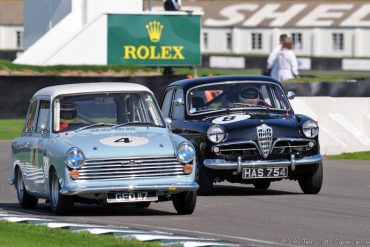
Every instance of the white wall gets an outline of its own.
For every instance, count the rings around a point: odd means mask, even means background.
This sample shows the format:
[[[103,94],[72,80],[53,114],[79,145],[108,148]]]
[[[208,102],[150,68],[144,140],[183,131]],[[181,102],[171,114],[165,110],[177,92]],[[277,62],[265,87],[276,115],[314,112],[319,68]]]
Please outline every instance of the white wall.
[[[337,154],[345,152],[353,152],[370,150],[370,98],[315,97],[298,97],[290,101],[295,112],[298,113],[307,115],[318,121],[320,130],[319,139],[320,139],[321,153],[329,155],[333,154]]]
[[[21,32],[22,34],[20,35],[23,35],[23,27],[21,26],[8,26],[2,25],[4,26],[0,26],[0,49],[9,50],[15,50],[24,48],[22,47],[18,47],[17,44],[17,32]]]
[[[22,64],[43,65],[66,64],[106,64],[106,52],[107,47],[106,43],[107,36],[106,13],[129,13],[142,11],[143,0],[71,0],[71,6],[67,6],[63,11],[59,8],[58,13],[67,13],[62,19],[48,30],[19,57],[15,61],[15,63]],[[45,23],[44,21],[34,22],[35,28],[42,28]],[[25,12],[34,10],[33,8],[25,9]],[[72,10],[67,14],[69,8]],[[64,0],[54,0],[60,2]]]

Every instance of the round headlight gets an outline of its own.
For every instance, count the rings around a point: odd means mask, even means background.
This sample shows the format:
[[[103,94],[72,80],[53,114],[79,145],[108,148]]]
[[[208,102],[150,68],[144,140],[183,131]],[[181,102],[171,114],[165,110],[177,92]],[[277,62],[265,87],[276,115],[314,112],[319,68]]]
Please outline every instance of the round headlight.
[[[207,132],[207,135],[209,140],[214,143],[219,143],[224,140],[225,136],[225,132],[223,128],[221,126],[217,125],[213,125],[211,126],[210,126]]]
[[[302,128],[304,135],[309,138],[313,138],[317,136],[319,132],[319,128],[316,122],[312,120],[307,120],[309,121],[304,122]]]
[[[85,158],[83,152],[79,149],[75,147],[73,147],[68,150],[66,154],[65,162],[67,165],[69,167],[73,169],[77,169],[81,167],[84,163],[85,162]]]
[[[179,145],[178,144],[177,151],[177,156],[178,160],[182,162],[183,163],[189,163],[194,159],[195,155],[195,150],[193,146],[190,143],[184,142]]]

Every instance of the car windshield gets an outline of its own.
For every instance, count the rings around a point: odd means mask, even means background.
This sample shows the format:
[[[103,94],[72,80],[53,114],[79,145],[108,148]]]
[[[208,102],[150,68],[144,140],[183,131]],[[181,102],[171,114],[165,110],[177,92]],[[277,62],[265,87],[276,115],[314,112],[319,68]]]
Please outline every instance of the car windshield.
[[[280,86],[267,82],[223,82],[221,83],[217,83],[199,86],[197,86],[189,90],[187,96],[187,110],[190,115],[204,113],[202,112],[216,111],[228,109],[239,109],[243,108],[254,109],[268,108],[274,110],[286,110],[290,109],[288,101]]]
[[[59,117],[54,118],[55,122],[59,120],[59,131],[68,131],[75,130],[77,131],[92,128],[109,127],[114,128],[128,125],[151,126],[165,127],[156,103],[155,100],[149,92],[131,92],[129,93],[113,93],[78,95],[60,97],[56,99],[54,105],[58,105],[58,107],[54,107],[54,111],[59,111]],[[54,126],[58,126],[58,123],[54,123]]]

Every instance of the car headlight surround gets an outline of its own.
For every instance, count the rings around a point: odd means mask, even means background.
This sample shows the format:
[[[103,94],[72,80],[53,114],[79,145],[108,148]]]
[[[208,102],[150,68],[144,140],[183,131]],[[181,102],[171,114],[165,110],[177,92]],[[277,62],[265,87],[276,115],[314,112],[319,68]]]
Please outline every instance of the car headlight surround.
[[[176,152],[177,158],[180,162],[185,163],[183,164],[192,162],[195,156],[195,150],[192,144],[191,144],[187,142],[183,142],[177,146]]]
[[[73,169],[78,169],[81,167],[82,167],[85,162],[85,156],[84,154],[80,149],[76,147],[73,147],[67,150],[65,157],[65,162],[67,166]]]
[[[302,130],[304,135],[309,138],[313,138],[317,136],[319,132],[319,128],[317,123],[316,122],[312,120],[307,120],[309,121],[304,122],[302,126]]]
[[[225,138],[226,134],[225,135],[225,131],[223,127],[219,125],[213,125],[209,127],[207,131],[207,136],[210,141],[214,143],[218,143],[222,142]]]

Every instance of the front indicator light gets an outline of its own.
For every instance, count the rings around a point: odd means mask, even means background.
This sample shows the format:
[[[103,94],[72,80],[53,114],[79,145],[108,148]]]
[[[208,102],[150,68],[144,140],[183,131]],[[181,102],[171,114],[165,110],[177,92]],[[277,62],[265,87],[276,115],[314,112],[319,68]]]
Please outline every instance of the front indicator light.
[[[186,174],[190,174],[192,172],[193,168],[193,166],[189,164],[186,164],[183,169],[184,173]]]
[[[79,175],[79,174],[78,170],[73,170],[70,172],[70,176],[74,179],[77,179]]]

